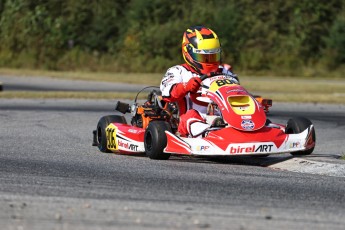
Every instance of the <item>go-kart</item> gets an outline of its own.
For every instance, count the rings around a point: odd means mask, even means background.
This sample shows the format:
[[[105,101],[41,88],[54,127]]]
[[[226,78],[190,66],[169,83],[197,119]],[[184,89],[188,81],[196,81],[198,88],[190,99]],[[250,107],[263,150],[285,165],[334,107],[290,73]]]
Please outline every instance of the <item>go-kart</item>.
[[[162,98],[160,91],[156,89],[150,90],[146,101],[139,105],[137,97],[145,88],[138,93],[131,105],[118,101],[114,109],[124,114],[131,113],[131,120],[129,125],[123,115],[114,115],[102,116],[97,125],[97,129],[93,131],[93,145],[98,147],[101,152],[115,152],[129,154],[145,153],[150,159],[168,159],[171,154],[184,155],[211,156],[234,156],[242,155],[267,156],[271,154],[288,153],[295,155],[307,155],[313,152],[315,145],[315,130],[311,121],[303,117],[296,117],[289,119],[286,125],[271,122],[266,115],[272,105],[272,100],[250,94],[244,87],[223,74],[211,74],[201,76],[202,84],[197,99],[208,104],[207,120],[222,120],[211,125],[197,138],[180,136],[177,130],[179,119],[179,112],[176,104],[165,102]]]

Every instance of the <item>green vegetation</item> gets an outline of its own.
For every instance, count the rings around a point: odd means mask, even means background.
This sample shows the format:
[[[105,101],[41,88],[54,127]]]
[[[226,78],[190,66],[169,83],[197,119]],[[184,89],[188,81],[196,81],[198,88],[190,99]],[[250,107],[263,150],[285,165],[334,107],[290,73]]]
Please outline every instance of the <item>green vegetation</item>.
[[[345,152],[342,152],[338,158],[336,159],[345,160]]]
[[[31,0],[1,0],[0,5],[0,67],[54,70],[63,71],[81,71],[163,73],[169,66],[183,62],[180,52],[180,45],[183,31],[188,27],[202,24],[214,29],[221,39],[224,62],[232,64],[240,74],[292,76],[331,77],[344,78],[345,66],[345,2],[341,0],[318,1],[314,0],[289,1],[283,0],[268,1],[264,0],[192,0],[188,1],[144,0],[67,0],[63,1]]]
[[[339,159],[344,160],[345,160],[345,152],[343,151],[342,150],[341,157],[340,155]]]

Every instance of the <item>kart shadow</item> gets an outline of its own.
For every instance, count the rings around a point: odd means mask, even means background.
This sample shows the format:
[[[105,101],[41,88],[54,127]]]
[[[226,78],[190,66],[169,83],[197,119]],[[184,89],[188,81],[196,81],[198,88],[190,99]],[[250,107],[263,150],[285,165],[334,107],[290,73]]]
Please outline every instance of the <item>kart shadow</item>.
[[[341,160],[343,156],[342,155],[328,154],[310,154],[312,155],[303,156],[299,157],[301,158],[314,161],[319,161],[333,163],[340,164],[345,164],[345,161],[343,160]]]
[[[341,155],[321,154],[313,154],[305,156],[293,156],[289,154],[280,154],[276,155],[270,155],[266,157],[254,156],[224,156],[206,157],[184,156],[172,156],[169,160],[184,162],[195,163],[221,164],[240,165],[248,165],[253,166],[268,167],[275,164],[279,163],[295,158],[300,158],[313,160],[328,161],[332,162],[341,158]]]
[[[340,159],[342,157],[341,155],[321,154],[313,154],[305,156],[293,156],[287,153],[288,154],[280,154],[265,156],[267,157],[261,156],[211,156],[213,157],[207,156],[196,156],[174,155],[171,156],[168,161],[181,162],[191,163],[216,164],[243,165],[251,166],[268,167],[272,165],[286,161],[295,158],[300,158],[313,160],[328,161],[332,162],[332,161]],[[131,153],[132,154],[118,154],[120,155],[133,157],[144,158],[148,158],[144,153],[139,154],[135,154]]]
[[[271,155],[266,157],[254,156],[225,156],[203,157],[198,156],[200,157],[190,156],[192,157],[186,156],[188,157],[182,156],[173,156],[168,160],[170,161],[174,161],[194,163],[198,163],[219,164],[244,165],[267,167],[273,164],[279,163],[293,158],[295,157],[288,154],[284,154],[282,155]]]

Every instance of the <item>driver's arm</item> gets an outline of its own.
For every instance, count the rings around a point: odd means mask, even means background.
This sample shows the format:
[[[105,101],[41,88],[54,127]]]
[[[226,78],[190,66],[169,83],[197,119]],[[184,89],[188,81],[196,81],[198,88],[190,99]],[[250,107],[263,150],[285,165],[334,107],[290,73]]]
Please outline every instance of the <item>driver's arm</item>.
[[[177,67],[173,67],[169,69],[168,70],[161,82],[160,88],[162,92],[163,99],[166,101],[172,102],[177,101],[181,99],[186,96],[186,94],[190,92],[193,93],[197,92],[200,87],[201,83],[201,79],[199,77],[195,77],[191,78],[188,82],[183,82],[183,79],[181,75],[181,71]]]
[[[232,80],[234,81],[238,84],[240,84],[239,78],[238,78],[237,74],[233,73],[232,66],[228,64],[225,64],[221,65],[221,72],[226,75]]]

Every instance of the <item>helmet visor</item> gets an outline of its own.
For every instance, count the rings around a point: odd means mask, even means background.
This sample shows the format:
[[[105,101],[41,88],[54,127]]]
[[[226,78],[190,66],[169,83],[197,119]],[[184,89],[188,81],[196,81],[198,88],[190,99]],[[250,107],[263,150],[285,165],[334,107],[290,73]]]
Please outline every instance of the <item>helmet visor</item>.
[[[193,51],[189,53],[195,61],[202,63],[213,63],[220,62],[221,56],[221,50],[219,47],[218,49],[206,50],[193,49]]]

